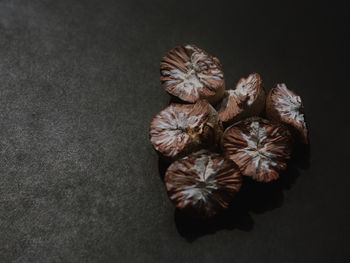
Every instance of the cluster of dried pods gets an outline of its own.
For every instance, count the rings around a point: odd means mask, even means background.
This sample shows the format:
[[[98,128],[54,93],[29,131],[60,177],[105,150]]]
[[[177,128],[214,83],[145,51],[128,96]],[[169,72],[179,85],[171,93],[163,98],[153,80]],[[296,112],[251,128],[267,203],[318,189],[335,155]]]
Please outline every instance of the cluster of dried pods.
[[[293,142],[297,141],[307,145],[308,139],[301,98],[294,92],[288,89],[284,83],[277,84],[267,95],[259,74],[253,73],[239,81],[234,89],[225,90],[225,82],[222,67],[218,59],[194,45],[183,45],[170,50],[162,60],[160,65],[161,81],[162,87],[179,103],[172,103],[154,117],[151,123],[149,132],[151,143],[157,152],[171,162],[165,174],[165,184],[169,197],[176,207],[195,217],[204,218],[210,218],[223,209],[227,208],[242,186],[242,176],[250,177],[259,182],[269,182],[279,178],[279,173],[286,168],[287,162],[291,155]]]

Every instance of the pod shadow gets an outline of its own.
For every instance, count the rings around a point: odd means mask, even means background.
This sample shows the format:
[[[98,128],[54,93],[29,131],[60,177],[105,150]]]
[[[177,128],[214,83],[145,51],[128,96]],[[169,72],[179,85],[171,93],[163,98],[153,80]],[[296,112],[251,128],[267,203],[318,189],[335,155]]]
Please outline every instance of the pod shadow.
[[[241,190],[232,204],[229,209],[208,220],[199,220],[191,218],[177,209],[175,209],[174,218],[178,233],[188,241],[191,242],[202,236],[214,233],[221,230],[231,230],[235,229],[248,232],[252,230],[254,226],[254,221],[251,214],[260,214],[283,206],[285,190],[291,189],[300,175],[298,168],[302,168],[306,169],[309,167],[310,151],[310,146],[302,145],[295,149],[293,156],[289,162],[286,170],[281,173],[278,180],[268,183],[259,183],[245,176]]]

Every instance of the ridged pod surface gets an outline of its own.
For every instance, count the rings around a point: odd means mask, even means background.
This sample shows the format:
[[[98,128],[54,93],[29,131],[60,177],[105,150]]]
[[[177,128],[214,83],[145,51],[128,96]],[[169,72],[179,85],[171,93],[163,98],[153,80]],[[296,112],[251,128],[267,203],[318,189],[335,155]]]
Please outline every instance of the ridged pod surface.
[[[244,118],[255,116],[259,116],[263,112],[265,108],[265,103],[266,95],[260,75],[256,73],[252,73],[246,78],[241,78],[234,90],[226,90],[223,100],[216,106],[219,116],[223,123],[231,124],[240,120]]]
[[[213,107],[206,100],[201,100],[194,104],[172,104],[163,110],[154,117],[151,123],[149,132],[150,140],[155,150],[164,156],[174,159],[202,148],[207,148],[214,149],[219,146],[223,131],[222,125],[217,113]]]
[[[217,58],[213,57],[203,50],[194,45],[188,45],[190,44],[176,47],[168,52],[162,60],[160,64],[161,84],[166,91],[173,96],[176,97],[185,102],[193,103],[201,99],[205,99],[214,104],[218,102],[224,96],[225,84],[224,77],[221,64]]]
[[[308,142],[308,132],[307,127],[304,116],[304,107],[302,102],[301,97],[291,90],[290,91],[287,87],[285,83],[278,84],[269,92],[266,103],[266,113],[267,117],[273,121],[278,122],[284,123],[294,131],[297,135],[299,139],[302,143],[307,144]]]
[[[269,182],[279,178],[279,172],[285,169],[287,164],[287,160],[290,159],[291,152],[290,131],[283,126],[277,124],[273,124],[269,121],[264,119],[255,117],[256,118],[250,118],[239,122],[226,129],[223,136],[223,143],[224,153],[226,157],[231,159],[238,165],[241,170],[243,175],[248,176],[257,181],[262,182]]]
[[[240,189],[242,182],[241,174],[236,164],[232,161],[223,157],[219,154],[206,151],[200,151],[178,160],[169,166],[166,173],[165,182],[169,197],[179,210],[180,209],[194,217],[201,218],[209,218],[213,216],[219,211],[228,207],[230,203]]]

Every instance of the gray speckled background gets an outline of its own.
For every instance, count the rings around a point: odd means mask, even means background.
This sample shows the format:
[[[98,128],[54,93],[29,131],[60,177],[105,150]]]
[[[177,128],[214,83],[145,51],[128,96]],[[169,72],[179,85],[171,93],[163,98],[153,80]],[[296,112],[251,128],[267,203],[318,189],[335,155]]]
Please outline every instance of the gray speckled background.
[[[325,4],[274,3],[238,1],[146,1],[0,0],[0,262],[255,262],[349,262],[349,170],[345,165],[348,161],[349,135],[348,113],[348,72],[345,11],[342,6]],[[311,136],[310,152],[299,151],[297,158],[279,182],[265,186],[248,183],[237,201],[237,207],[211,222],[199,224],[188,220],[174,210],[166,195],[160,175],[163,169],[148,140],[148,127],[153,115],[167,105],[169,98],[159,84],[159,61],[166,51],[179,44],[194,43],[221,59],[229,88],[240,78],[254,71],[261,73],[268,91],[274,83],[283,81],[303,97]]]

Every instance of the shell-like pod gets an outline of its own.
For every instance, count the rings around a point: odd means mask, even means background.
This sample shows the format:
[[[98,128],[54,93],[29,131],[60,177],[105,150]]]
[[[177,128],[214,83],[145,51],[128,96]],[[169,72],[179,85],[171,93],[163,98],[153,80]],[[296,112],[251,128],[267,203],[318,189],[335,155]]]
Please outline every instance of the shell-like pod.
[[[267,118],[271,120],[276,122],[280,122],[285,124],[292,129],[292,131],[296,133],[299,139],[302,143],[307,144],[308,142],[308,132],[306,123],[304,117],[304,107],[302,102],[301,97],[291,90],[287,88],[286,84],[280,83],[275,86],[269,93],[267,97],[266,106],[266,112]]]
[[[163,88],[171,95],[185,102],[193,103],[201,99],[206,99],[212,104],[217,103],[224,96],[225,84],[224,77],[221,64],[217,58],[213,57],[206,52],[194,45],[186,45],[178,46],[168,52],[162,60],[160,65],[161,83]]]
[[[165,176],[165,182],[169,197],[176,207],[181,210],[194,217],[206,219],[213,216],[219,211],[228,207],[230,203],[240,189],[242,182],[241,174],[237,165],[232,161],[218,154],[202,150],[176,161],[169,166]]]
[[[226,157],[234,161],[239,167],[243,175],[248,176],[257,181],[262,182],[269,182],[279,178],[279,172],[285,169],[287,164],[287,160],[290,159],[291,151],[291,136],[289,130],[283,126],[278,124],[273,124],[269,121],[261,118],[254,117],[239,122],[226,129],[223,136],[223,143],[224,153]]]
[[[149,132],[150,140],[155,150],[163,156],[171,159],[175,159],[197,150],[201,148],[205,148],[214,150],[220,147],[220,143],[223,131],[222,124],[215,109],[205,100],[201,100],[194,104],[172,104],[163,110],[155,116],[151,123]]]
[[[223,100],[216,106],[219,116],[223,123],[230,124],[236,122],[245,118],[254,116],[258,116],[264,111],[265,105],[266,93],[260,75],[256,73],[252,73],[246,78],[241,78],[233,90],[226,90]]]

